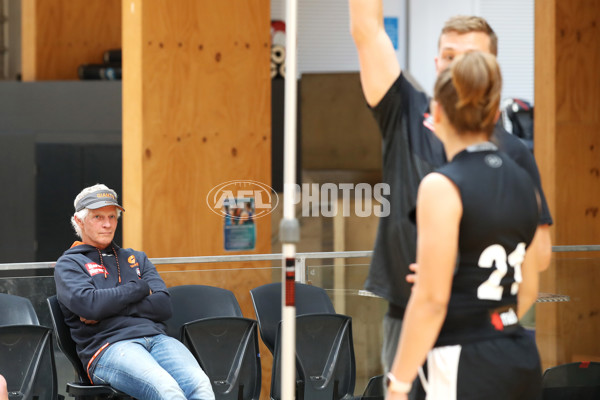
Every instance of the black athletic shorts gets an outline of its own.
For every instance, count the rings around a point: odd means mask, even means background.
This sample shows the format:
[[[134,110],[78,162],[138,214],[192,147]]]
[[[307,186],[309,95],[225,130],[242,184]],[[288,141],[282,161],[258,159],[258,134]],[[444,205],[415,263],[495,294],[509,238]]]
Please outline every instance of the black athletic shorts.
[[[534,341],[522,331],[512,336],[480,341],[463,345],[438,347],[429,352],[426,363],[420,374],[426,381],[425,385],[418,377],[418,383],[411,394],[410,398],[416,400],[476,400],[541,400],[541,369],[539,355]],[[425,398],[425,387],[428,394]]]

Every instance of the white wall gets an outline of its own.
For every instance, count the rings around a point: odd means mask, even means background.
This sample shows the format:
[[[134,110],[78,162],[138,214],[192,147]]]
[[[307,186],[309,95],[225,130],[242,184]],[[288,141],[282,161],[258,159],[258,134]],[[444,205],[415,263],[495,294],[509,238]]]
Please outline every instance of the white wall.
[[[298,5],[298,70],[300,74],[306,72],[334,72],[359,71],[358,57],[349,30],[349,13],[348,0],[299,0]],[[385,17],[398,17],[398,29],[399,35],[397,55],[402,66],[405,66],[406,42],[404,33],[406,30],[404,16],[405,0],[384,0],[384,11]],[[271,0],[271,20],[285,20],[285,0]]]
[[[535,19],[534,10],[535,0],[479,0],[479,13],[486,18],[495,31],[499,39],[499,50],[498,59],[502,69],[503,77],[503,98],[512,97],[522,98],[534,103],[534,23]]]
[[[401,67],[408,70],[426,91],[430,92],[435,80],[434,58],[437,53],[437,44],[440,30],[446,20],[453,15],[462,14],[480,15],[486,18],[499,36],[499,60],[504,77],[503,97],[518,97],[533,102],[534,50],[534,0],[384,0],[384,17],[397,17],[399,22],[399,47],[397,54]],[[300,74],[304,72],[325,72],[358,71],[359,67],[356,51],[349,32],[348,0],[299,0],[298,5],[298,70]],[[285,0],[271,0],[271,18],[285,20]],[[408,3],[408,29],[405,19],[407,1]],[[403,35],[408,31],[408,39]]]

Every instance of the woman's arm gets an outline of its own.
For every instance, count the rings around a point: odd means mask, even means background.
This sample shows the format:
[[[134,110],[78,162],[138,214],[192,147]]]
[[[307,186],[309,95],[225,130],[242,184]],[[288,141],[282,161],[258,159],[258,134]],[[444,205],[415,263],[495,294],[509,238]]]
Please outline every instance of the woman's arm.
[[[391,371],[398,381],[411,383],[416,377],[418,369],[425,361],[438,336],[447,312],[447,307],[451,292],[452,281],[458,249],[459,226],[462,213],[462,204],[458,188],[446,177],[435,172],[425,177],[419,188],[417,203],[417,224],[418,228],[417,251],[418,277],[408,304],[398,348]],[[388,391],[387,399],[403,399],[405,395]]]

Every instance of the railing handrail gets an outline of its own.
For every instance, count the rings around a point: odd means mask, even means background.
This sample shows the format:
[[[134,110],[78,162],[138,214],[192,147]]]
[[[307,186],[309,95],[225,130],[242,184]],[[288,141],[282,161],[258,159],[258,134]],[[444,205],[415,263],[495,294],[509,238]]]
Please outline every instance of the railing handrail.
[[[254,254],[232,255],[181,257],[149,258],[151,262],[156,265],[192,264],[203,263],[238,262],[265,261],[276,261],[282,259],[282,254],[278,253],[272,254]],[[316,252],[296,253],[297,259],[319,259],[342,258],[358,258],[371,257],[374,251],[343,251],[341,252]],[[52,268],[56,262],[31,262],[29,263],[0,263],[0,271],[15,270],[30,270]],[[590,252],[600,251],[600,245],[573,245],[569,246],[552,246],[552,252]]]
[[[282,259],[282,254],[277,253],[273,254],[254,254],[232,255],[208,256],[182,257],[151,258],[149,259],[153,264],[158,265],[190,264],[205,263],[236,262],[265,261],[276,261]],[[297,253],[297,258],[309,259],[346,258],[353,258],[372,257],[372,251],[345,251],[343,252],[317,252]],[[8,263],[0,264],[0,271],[5,270],[28,269],[37,269],[52,268],[56,262],[33,262],[31,263]]]

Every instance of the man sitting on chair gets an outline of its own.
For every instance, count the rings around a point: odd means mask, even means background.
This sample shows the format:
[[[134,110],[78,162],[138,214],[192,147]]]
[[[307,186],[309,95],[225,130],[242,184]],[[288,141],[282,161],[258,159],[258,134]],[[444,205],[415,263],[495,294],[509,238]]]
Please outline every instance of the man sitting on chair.
[[[90,380],[93,384],[107,384],[137,399],[194,399],[211,400],[215,398],[208,378],[193,356],[182,343],[166,335],[164,321],[171,317],[171,301],[165,284],[154,266],[143,252],[118,247],[113,241],[118,219],[124,208],[118,203],[116,193],[104,185],[98,184],[84,189],[74,200],[75,213],[71,219],[74,229],[81,240],[74,243],[57,261],[54,274],[58,299],[71,335],[77,346],[77,351]]]

